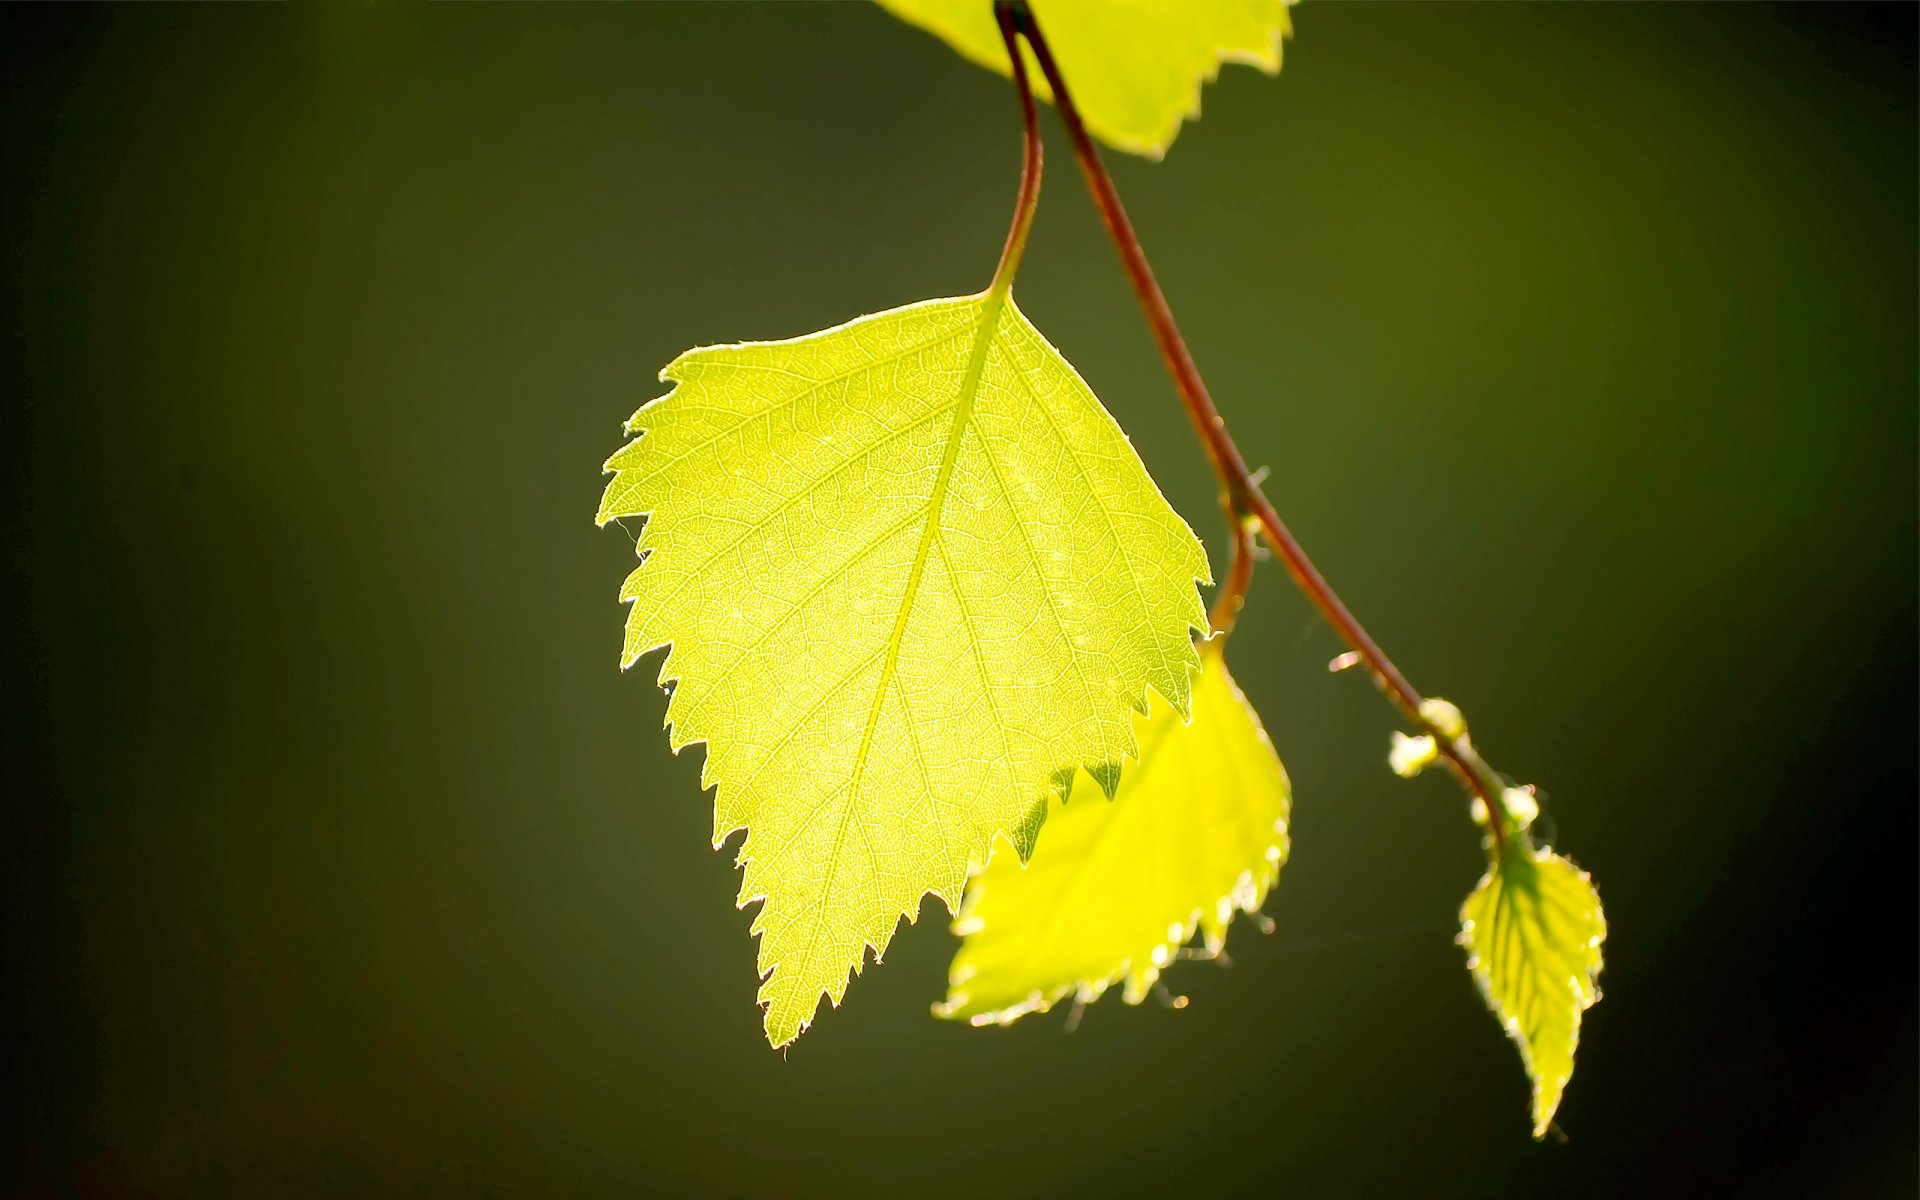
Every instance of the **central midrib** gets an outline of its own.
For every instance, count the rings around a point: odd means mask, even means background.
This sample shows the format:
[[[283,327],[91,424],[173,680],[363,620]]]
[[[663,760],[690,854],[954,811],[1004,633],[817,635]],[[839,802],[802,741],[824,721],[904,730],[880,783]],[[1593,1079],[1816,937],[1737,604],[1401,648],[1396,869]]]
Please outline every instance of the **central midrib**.
[[[890,633],[878,681],[863,730],[828,864],[822,891],[830,890],[864,775],[887,690],[897,668],[906,628],[925,574],[958,455],[959,446],[976,399],[995,330],[1005,308],[1007,291],[996,287],[985,294],[978,332],[959,387],[960,394],[936,478],[925,511],[923,528],[900,606]],[[817,920],[812,927],[801,973],[809,966],[821,923]]]

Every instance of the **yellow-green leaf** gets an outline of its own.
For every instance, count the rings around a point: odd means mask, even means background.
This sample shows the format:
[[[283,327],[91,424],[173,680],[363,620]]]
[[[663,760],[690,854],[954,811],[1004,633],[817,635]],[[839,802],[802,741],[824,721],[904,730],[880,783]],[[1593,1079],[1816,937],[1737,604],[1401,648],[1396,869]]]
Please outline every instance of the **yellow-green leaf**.
[[[1273,75],[1281,69],[1282,39],[1291,32],[1286,0],[1032,0],[1030,4],[1090,133],[1118,149],[1156,159],[1164,155],[1185,119],[1199,117],[1202,84],[1216,79],[1223,62],[1246,63]],[[989,0],[877,0],[889,12],[944,39],[965,58],[1008,76],[1012,66]],[[1051,100],[1050,90],[1027,50],[1035,93]]]
[[[1287,855],[1290,789],[1287,777],[1256,716],[1233,681],[1216,647],[1203,653],[1204,667],[1194,685],[1190,723],[1162,703],[1139,723],[1140,760],[1129,769],[1110,803],[1083,774],[1065,803],[1055,796],[1038,845],[1026,866],[1003,851],[972,881],[955,932],[965,937],[951,967],[948,997],[935,1013],[980,1024],[1007,1023],[1029,1012],[1043,1011],[1069,994],[1089,1003],[1122,978],[1127,1002],[1141,1001],[1173,954],[1198,931],[1211,952],[1222,949],[1228,925],[1238,911],[1257,912]]]
[[[661,373],[675,388],[628,422],[641,435],[612,457],[599,521],[651,513],[622,597],[631,602],[621,663],[671,644],[661,671],[673,747],[707,742],[703,783],[715,787],[715,847],[742,828],[740,906],[755,902],[766,1034],[777,1047],[808,1025],[823,994],[837,1005],[870,946],[876,957],[929,891],[954,907],[973,863],[985,861],[996,833],[1029,848],[1049,794],[1080,765],[1116,765],[1136,750],[1130,718],[1152,688],[1184,711],[1196,658],[1190,632],[1205,622],[1195,582],[1209,577],[1201,545],[1160,494],[1122,432],[1071,367],[1000,290],[902,307],[795,340],[707,347],[684,354]]]
[[[1607,929],[1600,901],[1587,873],[1544,848],[1535,850],[1511,834],[1507,853],[1482,879],[1461,909],[1461,943],[1469,953],[1468,965],[1490,1009],[1517,1045],[1533,1086],[1534,1137],[1544,1137],[1572,1073],[1583,1012],[1600,998],[1597,983]]]

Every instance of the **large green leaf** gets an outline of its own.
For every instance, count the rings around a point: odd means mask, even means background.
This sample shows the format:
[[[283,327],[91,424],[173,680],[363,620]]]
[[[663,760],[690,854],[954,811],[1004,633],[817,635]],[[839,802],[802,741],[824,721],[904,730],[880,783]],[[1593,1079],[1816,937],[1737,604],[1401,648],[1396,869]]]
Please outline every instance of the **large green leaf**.
[[[1546,849],[1532,849],[1516,825],[1504,856],[1488,871],[1462,907],[1460,941],[1469,954],[1468,964],[1488,1005],[1516,1044],[1533,1085],[1534,1137],[1544,1137],[1572,1073],[1583,1011],[1597,1001],[1606,923],[1599,899],[1587,873]]]
[[[1280,70],[1282,38],[1291,32],[1286,0],[1031,0],[1031,6],[1090,133],[1118,149],[1156,159],[1164,155],[1185,119],[1199,117],[1202,83],[1216,79],[1222,62],[1247,63],[1274,75]],[[989,0],[877,0],[888,11],[943,38],[965,58],[1010,76],[1011,64]],[[1049,86],[1030,57],[1029,75],[1038,95],[1051,100]]]
[[[743,827],[741,905],[764,901],[755,919],[766,1031],[775,1046],[789,1043],[810,1021],[823,994],[837,1004],[870,946],[877,956],[929,891],[953,906],[996,834],[1029,849],[1049,794],[1083,764],[1114,774],[1136,747],[1130,719],[1153,689],[1184,711],[1196,658],[1190,632],[1205,622],[1195,583],[1209,574],[1199,542],[1158,492],[1127,440],[1081,379],[1000,289],[979,295],[914,304],[794,340],[709,347],[684,354],[661,373],[676,388],[632,417],[638,437],[613,457],[599,520],[650,513],[623,596],[631,602],[621,663],[671,644],[659,676],[670,688],[671,744],[708,743],[703,782],[715,787],[715,846]]]
[[[935,1012],[977,1024],[1007,1023],[1029,1012],[1045,1010],[1068,994],[1088,1003],[1124,977],[1127,1002],[1141,1001],[1173,954],[1198,930],[1209,950],[1219,952],[1234,914],[1258,911],[1288,852],[1289,782],[1254,712],[1226,670],[1217,643],[1204,654],[1204,669],[1194,685],[1190,723],[1161,703],[1149,717],[1138,719],[1141,753],[1110,803],[1083,773],[1066,803],[1056,796],[1032,859],[1023,866],[1012,854],[999,853],[970,885],[955,931],[965,937],[951,967],[948,998]]]

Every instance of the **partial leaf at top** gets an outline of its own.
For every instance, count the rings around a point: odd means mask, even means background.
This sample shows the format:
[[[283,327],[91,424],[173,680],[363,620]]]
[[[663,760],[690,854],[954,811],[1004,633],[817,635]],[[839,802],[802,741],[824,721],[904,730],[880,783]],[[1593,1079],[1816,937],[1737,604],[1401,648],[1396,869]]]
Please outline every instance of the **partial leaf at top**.
[[[754,921],[767,1036],[784,1046],[808,1025],[823,994],[837,1004],[870,947],[877,957],[929,891],[952,906],[997,834],[1029,849],[1050,789],[1079,765],[1116,765],[1136,750],[1130,719],[1153,689],[1184,711],[1196,658],[1189,635],[1205,621],[1195,583],[1209,574],[1200,544],[1156,489],[1126,438],[1071,367],[1000,290],[895,309],[796,340],[708,347],[686,353],[661,373],[675,389],[637,412],[628,427],[641,435],[615,455],[598,519],[650,514],[622,597],[630,601],[622,663],[671,644],[662,668],[673,747],[707,742],[703,782],[715,788],[715,846],[742,828],[740,905],[763,901]]]
[[[1219,953],[1234,914],[1259,910],[1288,852],[1289,781],[1257,717],[1235,684],[1215,643],[1202,652],[1204,666],[1194,685],[1190,723],[1163,704],[1137,723],[1141,754],[1110,803],[1083,773],[1065,804],[1056,796],[1032,858],[1024,866],[1012,854],[999,853],[971,883],[955,930],[964,939],[951,967],[948,997],[935,1013],[980,1024],[1006,1023],[1068,997],[1090,1003],[1123,978],[1125,1000],[1140,1003],[1170,959],[1198,930],[1208,950]]]
[[[1090,133],[1117,149],[1155,159],[1163,157],[1184,120],[1199,117],[1202,84],[1216,79],[1223,62],[1246,63],[1273,75],[1281,69],[1282,39],[1291,32],[1286,0],[1031,0],[1031,6]],[[989,0],[877,0],[889,12],[944,39],[965,58],[1010,76],[1011,64]],[[1038,95],[1051,100],[1051,89],[1030,57],[1028,74]]]
[[[1544,1137],[1572,1074],[1583,1012],[1600,998],[1597,983],[1607,929],[1599,897],[1587,873],[1546,848],[1534,849],[1515,826],[1504,855],[1485,875],[1462,907],[1460,943],[1467,949],[1469,967],[1490,1009],[1516,1044],[1533,1085],[1533,1136]]]

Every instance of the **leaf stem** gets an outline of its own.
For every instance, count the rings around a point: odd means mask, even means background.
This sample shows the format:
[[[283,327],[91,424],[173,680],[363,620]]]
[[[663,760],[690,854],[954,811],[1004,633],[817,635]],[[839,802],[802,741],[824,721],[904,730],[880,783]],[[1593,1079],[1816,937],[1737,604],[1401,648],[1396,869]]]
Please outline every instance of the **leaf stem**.
[[[1184,405],[1219,480],[1231,527],[1241,532],[1251,520],[1284,563],[1298,587],[1366,667],[1381,691],[1421,733],[1433,737],[1442,760],[1466,789],[1484,803],[1497,857],[1504,857],[1506,811],[1501,800],[1504,785],[1460,729],[1442,729],[1422,714],[1422,697],[1326,581],[1257,484],[1218,412],[1184,341],[1113,184],[1089,135],[1027,0],[996,0],[995,11],[1013,63],[1013,79],[1029,114],[1034,105],[1015,31],[1024,37],[1048,83],[1094,201],[1115,246]],[[1244,594],[1248,543],[1243,531],[1235,539],[1235,559],[1213,618],[1217,629],[1223,616],[1229,624]]]
[[[1043,152],[1036,105],[1024,58],[1016,52],[1012,56],[1012,73],[1021,104],[1023,123],[1023,154],[1021,179],[1014,216],[989,290],[990,294],[1005,295],[1009,290],[1025,249],[1036,211],[1043,169]],[[995,2],[995,16],[1003,36],[1011,47],[1015,44],[1016,15],[1012,5]]]
[[[1228,522],[1233,537],[1231,561],[1226,576],[1221,582],[1209,615],[1209,623],[1215,638],[1223,638],[1231,632],[1237,616],[1244,603],[1253,572],[1253,538],[1258,523],[1236,512],[1223,494],[1223,502],[1226,506]]]

